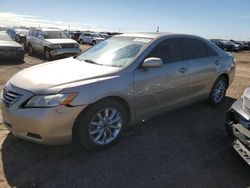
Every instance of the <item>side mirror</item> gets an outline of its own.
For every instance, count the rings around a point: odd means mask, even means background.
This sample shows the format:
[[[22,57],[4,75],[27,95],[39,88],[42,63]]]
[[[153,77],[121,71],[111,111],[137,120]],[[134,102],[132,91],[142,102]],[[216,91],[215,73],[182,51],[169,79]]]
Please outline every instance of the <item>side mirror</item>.
[[[158,68],[162,67],[163,63],[162,59],[160,58],[153,57],[145,59],[143,63],[142,62],[142,67],[145,68]]]

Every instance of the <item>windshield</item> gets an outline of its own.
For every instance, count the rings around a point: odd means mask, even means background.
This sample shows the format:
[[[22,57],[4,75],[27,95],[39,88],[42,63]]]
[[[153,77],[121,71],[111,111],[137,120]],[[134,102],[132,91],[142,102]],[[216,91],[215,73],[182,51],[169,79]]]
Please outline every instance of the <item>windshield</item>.
[[[61,39],[68,38],[66,34],[64,32],[60,31],[44,31],[44,38],[47,39]]]
[[[119,67],[123,67],[127,65],[133,61],[134,59],[151,40],[151,39],[144,38],[128,37],[124,37],[120,36],[118,37],[114,37],[105,41],[104,41],[88,50],[76,58],[83,61],[84,61],[93,63],[101,65]]]
[[[102,37],[100,34],[96,33],[94,33],[90,34],[94,37],[98,38]]]
[[[12,40],[9,36],[8,34],[3,32],[4,33],[0,33],[0,40],[5,41],[12,41]]]

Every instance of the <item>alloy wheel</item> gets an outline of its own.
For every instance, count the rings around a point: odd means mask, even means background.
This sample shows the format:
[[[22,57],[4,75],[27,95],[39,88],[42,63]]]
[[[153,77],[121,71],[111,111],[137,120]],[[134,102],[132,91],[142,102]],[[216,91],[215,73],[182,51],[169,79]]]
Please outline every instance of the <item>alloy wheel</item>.
[[[122,128],[123,123],[123,119],[121,113],[118,109],[111,107],[105,107],[105,108],[99,111],[94,115],[89,124],[89,135],[91,139],[95,144],[100,145],[105,145],[110,143],[115,140],[118,136]]]

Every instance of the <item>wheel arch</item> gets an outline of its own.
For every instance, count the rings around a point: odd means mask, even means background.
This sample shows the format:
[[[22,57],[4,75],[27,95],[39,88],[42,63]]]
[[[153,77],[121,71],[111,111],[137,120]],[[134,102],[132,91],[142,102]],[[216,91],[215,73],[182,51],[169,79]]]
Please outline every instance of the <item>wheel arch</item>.
[[[229,75],[226,73],[221,73],[218,77],[217,79],[221,77],[224,77],[226,79],[227,83],[227,89],[229,87],[229,83],[230,79],[229,81]]]
[[[123,98],[119,96],[108,96],[97,100],[94,102],[90,104],[79,113],[74,123],[72,130],[72,142],[74,143],[78,143],[78,139],[77,135],[78,129],[78,122],[81,115],[85,115],[83,114],[89,109],[95,104],[105,100],[111,100],[109,99],[115,100],[124,106],[125,108],[128,120],[128,125],[131,119],[131,109],[129,104],[128,101]]]

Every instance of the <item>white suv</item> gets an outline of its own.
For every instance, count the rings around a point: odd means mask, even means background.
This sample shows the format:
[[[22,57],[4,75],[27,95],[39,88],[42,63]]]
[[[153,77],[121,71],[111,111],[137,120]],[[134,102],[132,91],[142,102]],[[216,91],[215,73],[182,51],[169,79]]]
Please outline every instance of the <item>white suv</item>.
[[[105,38],[103,38],[100,34],[96,33],[83,33],[79,36],[79,40],[80,44],[84,44],[85,43],[93,45],[95,45],[105,40]]]

